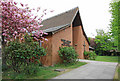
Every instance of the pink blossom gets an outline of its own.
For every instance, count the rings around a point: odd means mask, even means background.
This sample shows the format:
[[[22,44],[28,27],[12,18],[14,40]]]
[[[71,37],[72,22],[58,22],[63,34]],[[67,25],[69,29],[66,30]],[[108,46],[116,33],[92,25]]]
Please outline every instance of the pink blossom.
[[[39,23],[40,25],[42,21],[40,19]]]
[[[19,31],[21,28],[18,28]]]
[[[16,35],[16,37],[19,37],[19,35]]]
[[[44,13],[45,15],[47,14],[45,13]]]
[[[31,10],[28,11],[31,12]]]
[[[26,29],[21,29],[20,32],[26,32]]]
[[[46,35],[48,35],[48,33],[43,33]]]
[[[9,26],[6,26],[6,28],[9,28]]]
[[[15,31],[14,34],[17,34],[17,31]]]
[[[44,9],[43,12],[47,10],[48,9]]]
[[[29,7],[26,7],[26,9],[29,9]]]
[[[44,39],[46,38],[42,37],[40,38]]]
[[[35,36],[38,38],[39,38],[39,35],[36,34]]]
[[[40,9],[40,8],[39,6],[37,9],[37,13]]]
[[[43,27],[43,25],[39,25],[38,27]]]
[[[37,41],[39,40],[35,37],[33,38]]]
[[[26,28],[24,28],[25,33],[26,32]]]
[[[45,38],[45,41],[47,41],[49,40]]]
[[[28,4],[25,4],[25,6],[28,6]]]
[[[54,12],[54,10],[49,11],[52,12]]]
[[[32,32],[37,30],[38,31],[40,27],[43,27],[43,25],[38,25],[42,23],[42,21],[41,17],[42,17],[46,14],[45,10],[46,11],[48,10],[46,9],[42,12],[44,12],[42,16],[38,19],[38,21],[36,20],[38,16],[34,16],[31,12],[32,9],[28,9],[30,8],[26,6],[28,6],[27,4],[25,5],[21,3],[19,4],[23,7],[26,7],[24,8],[18,8],[16,5],[19,3],[13,2],[13,0],[10,1],[9,0],[1,2],[2,6],[1,4],[2,10],[2,16],[4,16],[2,19],[2,24],[1,23],[0,25],[2,25],[2,32],[3,30],[4,32],[2,35],[6,37],[6,39],[9,39],[14,37],[15,39],[18,35],[19,32],[19,34],[21,33],[25,33],[27,31],[32,34]],[[39,32],[35,32],[37,38],[38,37],[43,36],[43,34],[46,34],[47,36],[47,33],[43,33],[43,32],[41,29]],[[40,9],[40,7],[36,8],[38,9],[34,9],[38,12]],[[11,34],[12,32],[12,36]],[[37,39],[36,37],[35,39]]]
[[[2,25],[2,23],[0,23],[0,28]]]
[[[33,27],[34,30],[38,30],[40,28],[37,26],[38,25],[34,26]]]
[[[3,40],[6,42],[7,42],[7,40]]]
[[[14,36],[15,36],[15,34],[11,34]]]
[[[38,17],[36,16],[33,18],[36,19]]]
[[[7,36],[7,34],[5,33],[1,34],[4,36]]]
[[[41,17],[42,18],[44,15],[41,16]]]
[[[41,29],[40,32],[41,33],[43,34],[43,31]]]
[[[20,39],[23,40],[23,38]]]
[[[35,8],[32,9],[35,10]]]
[[[39,10],[36,11],[39,12]]]
[[[11,38],[10,41],[13,41]]]
[[[40,36],[43,36],[43,34],[40,34]]]
[[[22,7],[25,6],[21,3],[20,3]]]

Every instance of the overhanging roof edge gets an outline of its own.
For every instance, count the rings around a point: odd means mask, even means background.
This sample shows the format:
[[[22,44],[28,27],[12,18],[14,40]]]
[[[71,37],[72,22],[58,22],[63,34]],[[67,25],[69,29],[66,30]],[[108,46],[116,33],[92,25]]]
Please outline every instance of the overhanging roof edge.
[[[50,28],[44,30],[42,31],[48,33],[51,32],[55,32],[61,29],[67,27],[65,26],[70,26],[69,22],[68,24],[63,25]]]

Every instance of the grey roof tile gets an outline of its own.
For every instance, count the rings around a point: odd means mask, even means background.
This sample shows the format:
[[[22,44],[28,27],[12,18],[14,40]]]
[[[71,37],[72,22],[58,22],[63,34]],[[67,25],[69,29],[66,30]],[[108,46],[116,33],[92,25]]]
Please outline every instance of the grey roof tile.
[[[78,7],[75,8],[60,14],[52,17],[48,19],[44,20],[43,19],[42,25],[43,23],[43,27],[41,27],[41,30],[43,30],[55,27],[62,26],[62,25],[71,24],[72,21],[74,17],[76,12],[78,11]]]

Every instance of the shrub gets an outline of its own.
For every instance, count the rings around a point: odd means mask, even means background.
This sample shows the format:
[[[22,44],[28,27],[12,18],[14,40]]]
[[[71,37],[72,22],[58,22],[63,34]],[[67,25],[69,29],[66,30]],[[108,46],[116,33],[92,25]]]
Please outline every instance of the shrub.
[[[95,60],[97,55],[96,55],[95,51],[91,52],[89,52],[85,51],[84,53],[85,59],[94,60]]]
[[[78,56],[78,55],[73,47],[60,47],[59,52],[58,50],[59,54],[60,58],[61,58],[63,63],[67,64],[68,63],[72,63],[76,62],[76,60]]]
[[[40,62],[39,60],[41,56],[45,56],[46,54],[46,52],[44,48],[39,46],[39,43],[38,42],[34,42],[31,37],[27,36],[25,36],[25,42],[20,43],[20,42],[16,40],[16,41],[9,42],[8,44],[9,45],[5,47],[5,54],[7,58],[6,64],[11,67],[14,71],[19,73],[24,71],[25,73],[28,72],[29,74],[33,74],[37,72],[36,69],[37,71],[37,67],[34,68],[31,66],[35,66],[34,64],[36,64],[36,67],[38,63],[39,66]]]
[[[36,73],[40,70],[39,67],[40,67],[39,64],[31,63],[29,63],[29,66],[24,67],[24,70],[22,72],[27,75],[36,75]]]

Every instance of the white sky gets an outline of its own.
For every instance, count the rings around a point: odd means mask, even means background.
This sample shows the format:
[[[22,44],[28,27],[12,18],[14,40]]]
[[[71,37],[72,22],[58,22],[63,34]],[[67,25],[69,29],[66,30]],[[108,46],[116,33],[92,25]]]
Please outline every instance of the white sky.
[[[111,14],[109,12],[110,8],[109,10],[109,5],[111,1],[112,0],[15,0],[18,2],[22,2],[23,4],[27,4],[32,8],[41,7],[43,9],[54,10],[54,12],[50,13],[48,13],[45,17],[44,15],[44,19],[45,19],[58,14],[66,11],[78,6],[79,8],[80,13],[83,25],[85,32],[88,37],[94,37],[96,34],[96,29],[105,29],[103,30],[108,31],[108,29],[110,22]]]

